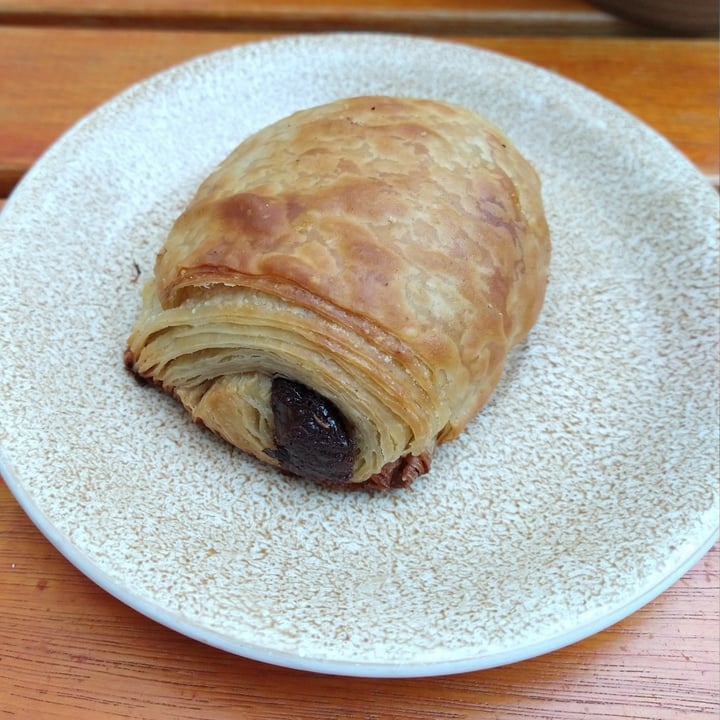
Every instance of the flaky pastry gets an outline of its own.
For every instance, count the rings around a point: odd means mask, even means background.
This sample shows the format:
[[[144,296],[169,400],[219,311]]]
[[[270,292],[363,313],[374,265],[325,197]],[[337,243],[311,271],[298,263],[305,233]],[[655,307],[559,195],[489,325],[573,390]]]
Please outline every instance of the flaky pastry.
[[[543,305],[550,257],[550,241],[537,173],[500,130],[471,110],[434,100],[378,96],[349,98],[295,113],[246,138],[203,183],[173,226],[157,258],[153,278],[145,286],[139,319],[130,336],[124,361],[135,373],[177,397],[195,419],[237,447],[288,473],[331,486],[404,487],[429,469],[435,446],[456,437],[486,402],[498,382],[510,348],[526,336]]]

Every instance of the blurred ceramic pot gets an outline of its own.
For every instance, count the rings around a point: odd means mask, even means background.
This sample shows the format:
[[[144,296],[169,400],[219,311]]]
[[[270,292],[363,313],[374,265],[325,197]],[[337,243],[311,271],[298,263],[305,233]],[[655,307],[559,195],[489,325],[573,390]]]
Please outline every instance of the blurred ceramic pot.
[[[658,29],[667,30],[686,35],[706,35],[718,32],[718,0],[590,0],[594,5],[623,19]]]

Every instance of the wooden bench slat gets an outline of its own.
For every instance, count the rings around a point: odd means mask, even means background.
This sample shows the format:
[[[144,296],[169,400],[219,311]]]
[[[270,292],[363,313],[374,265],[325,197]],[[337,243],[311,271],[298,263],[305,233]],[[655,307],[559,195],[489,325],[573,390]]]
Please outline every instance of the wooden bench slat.
[[[65,25],[79,24],[108,26],[263,31],[354,29],[443,34],[515,34],[522,33],[603,35],[651,32],[647,28],[621,20],[585,0],[474,0],[362,0],[350,3],[333,0],[172,0],[106,0],[100,4],[93,0],[0,0],[0,24]]]

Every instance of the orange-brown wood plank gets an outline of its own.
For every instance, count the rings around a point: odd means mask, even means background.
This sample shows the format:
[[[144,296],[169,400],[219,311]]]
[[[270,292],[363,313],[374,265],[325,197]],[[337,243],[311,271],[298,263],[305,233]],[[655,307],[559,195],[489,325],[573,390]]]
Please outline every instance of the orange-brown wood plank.
[[[717,546],[682,579],[652,603],[606,631],[551,654],[507,667],[440,678],[383,680],[322,676],[263,665],[199,644],[145,618],[101,590],[69,564],[38,532],[0,481],[0,715],[5,718],[56,720],[93,720],[111,718],[141,720],[249,720],[576,720],[699,720],[717,718],[719,693],[718,552]]]
[[[195,55],[264,37],[256,34],[167,31],[112,30],[92,28],[0,27],[0,196],[4,196],[45,149],[75,121],[130,84]],[[498,51],[544,66],[588,86],[632,112],[670,140],[712,179],[718,176],[718,130],[717,41],[622,38],[542,38],[482,37],[462,38],[462,42]]]

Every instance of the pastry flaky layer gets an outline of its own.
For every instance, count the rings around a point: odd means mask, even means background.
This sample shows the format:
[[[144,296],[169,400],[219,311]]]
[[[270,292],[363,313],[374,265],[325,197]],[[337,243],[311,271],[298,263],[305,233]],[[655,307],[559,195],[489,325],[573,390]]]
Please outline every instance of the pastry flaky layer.
[[[509,349],[525,336],[540,313],[547,282],[550,242],[537,173],[499,129],[466,108],[426,99],[376,96],[348,98],[295,113],[257,132],[239,145],[203,183],[172,229],[157,257],[154,278],[145,286],[140,317],[129,338],[126,365],[178,398],[194,418],[231,443],[286,472],[331,485],[403,486],[428,470],[435,445],[455,438],[485,403],[499,379]]]

